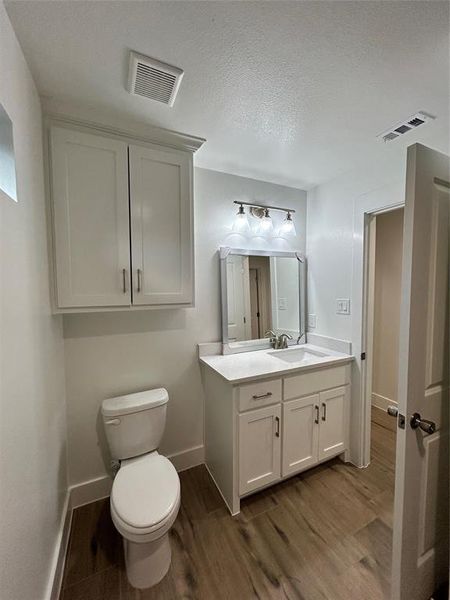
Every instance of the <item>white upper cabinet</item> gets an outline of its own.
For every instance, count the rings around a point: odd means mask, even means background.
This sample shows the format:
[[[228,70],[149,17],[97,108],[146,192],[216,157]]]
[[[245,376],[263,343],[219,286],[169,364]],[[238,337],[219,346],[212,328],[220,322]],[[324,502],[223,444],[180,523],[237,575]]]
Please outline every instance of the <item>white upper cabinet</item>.
[[[185,152],[164,150],[132,145],[129,149],[131,227],[133,282],[133,303],[137,305],[148,305],[193,304],[193,249],[191,175],[192,169],[192,156]]]
[[[51,182],[52,188],[57,305],[61,308],[113,306],[129,306],[131,302],[130,281],[128,187],[127,144],[121,141],[54,126],[51,131]]]
[[[136,144],[128,135],[58,122],[50,125],[49,160],[53,232],[55,309],[59,312],[77,312],[121,309],[192,306],[194,301],[193,217],[193,152],[202,140],[183,137],[180,150],[139,140]]]

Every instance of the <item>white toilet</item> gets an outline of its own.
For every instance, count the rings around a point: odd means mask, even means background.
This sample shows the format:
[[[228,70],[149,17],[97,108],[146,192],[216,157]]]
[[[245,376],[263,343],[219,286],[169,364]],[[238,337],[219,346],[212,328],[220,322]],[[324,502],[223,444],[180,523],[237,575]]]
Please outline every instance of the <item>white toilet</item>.
[[[105,430],[112,457],[120,461],[120,468],[113,482],[110,502],[112,521],[123,538],[126,568],[129,581],[132,586],[140,589],[155,586],[166,574],[171,564],[171,551],[168,533],[177,516],[180,504],[180,482],[177,472],[170,461],[156,451],[164,432],[168,394],[165,389],[160,388],[108,399],[102,402],[102,413]]]

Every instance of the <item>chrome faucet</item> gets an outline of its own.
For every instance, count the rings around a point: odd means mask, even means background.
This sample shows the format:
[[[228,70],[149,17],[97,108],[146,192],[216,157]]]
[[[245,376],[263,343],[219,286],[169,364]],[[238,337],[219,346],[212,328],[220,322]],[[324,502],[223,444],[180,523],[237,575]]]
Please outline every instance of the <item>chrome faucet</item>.
[[[288,347],[287,340],[292,340],[292,336],[286,333],[282,333],[278,335],[272,331],[274,330],[269,330],[265,333],[265,337],[269,337],[272,348],[277,349],[285,349]]]

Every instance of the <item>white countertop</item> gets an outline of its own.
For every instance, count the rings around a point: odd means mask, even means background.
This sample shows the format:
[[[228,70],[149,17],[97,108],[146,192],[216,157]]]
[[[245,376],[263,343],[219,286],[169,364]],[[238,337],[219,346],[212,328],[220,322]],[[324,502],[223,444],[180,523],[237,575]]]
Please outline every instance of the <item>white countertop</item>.
[[[202,356],[199,360],[217,373],[230,383],[235,384],[249,381],[253,379],[293,374],[297,372],[347,363],[353,360],[353,356],[309,344],[291,346],[286,350],[277,350],[269,349],[225,355],[218,355]],[[311,350],[311,354],[299,361],[287,362],[276,357],[276,354],[285,353],[298,349]],[[312,354],[316,352],[323,356]]]

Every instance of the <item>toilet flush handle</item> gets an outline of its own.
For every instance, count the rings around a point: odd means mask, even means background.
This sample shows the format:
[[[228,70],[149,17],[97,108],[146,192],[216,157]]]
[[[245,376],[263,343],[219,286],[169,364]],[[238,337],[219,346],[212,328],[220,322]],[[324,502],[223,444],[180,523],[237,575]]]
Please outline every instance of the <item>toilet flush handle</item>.
[[[116,418],[117,419],[113,419],[106,421],[105,420],[105,425],[112,425],[116,426],[120,424],[120,419]]]

